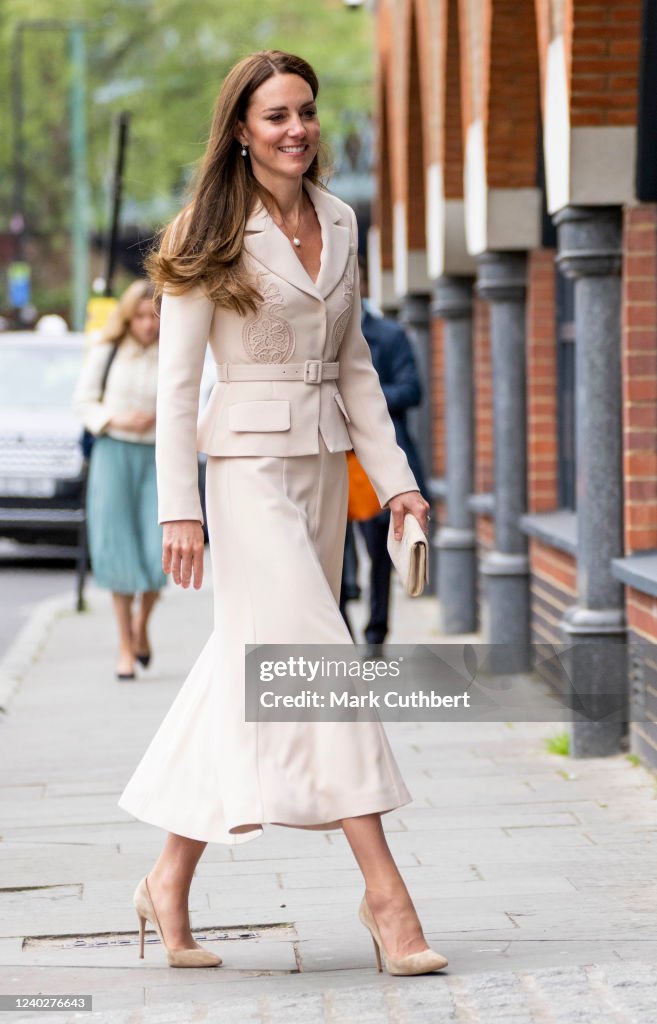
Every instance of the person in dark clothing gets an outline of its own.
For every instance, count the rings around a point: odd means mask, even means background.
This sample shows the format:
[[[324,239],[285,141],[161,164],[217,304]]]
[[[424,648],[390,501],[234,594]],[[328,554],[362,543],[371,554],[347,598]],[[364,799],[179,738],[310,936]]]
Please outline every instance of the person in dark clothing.
[[[395,321],[384,316],[368,297],[366,257],[359,253],[360,282],[362,309],[361,324],[363,333],[370,347],[373,364],[377,371],[395,429],[397,442],[407,455],[409,465],[426,500],[430,500],[418,453],[406,421],[406,410],[419,404],[422,398],[422,387],[410,342],[403,328]],[[369,620],[365,628],[366,657],[381,657],[388,628],[390,581],[392,565],[387,549],[387,540],[390,512],[386,509],[370,519],[358,521],[358,527],[364,539],[370,561],[370,609]],[[358,589],[356,577],[355,548],[351,522],[347,529],[346,547],[340,602],[340,609],[353,636],[353,631],[346,612],[346,603]]]

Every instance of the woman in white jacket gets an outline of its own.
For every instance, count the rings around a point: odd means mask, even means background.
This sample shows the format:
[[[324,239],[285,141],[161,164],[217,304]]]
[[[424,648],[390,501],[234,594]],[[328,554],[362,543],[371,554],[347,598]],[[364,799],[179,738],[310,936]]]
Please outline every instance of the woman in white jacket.
[[[166,578],[161,565],[162,527],[158,524],[155,455],[155,421],[157,386],[159,321],[153,305],[154,286],[147,280],[136,280],[123,293],[108,322],[87,353],[73,399],[74,409],[86,427],[95,437],[90,457],[86,497],[88,538],[92,569],[97,585],[111,590],[120,640],[116,674],[119,679],[135,679],[135,660],[147,667],[151,657],[147,625]],[[133,604],[138,593],[141,597],[133,615]]]
[[[415,515],[425,530],[428,510],[396,435],[360,323],[356,220],[352,209],[319,185],[317,78],[305,60],[279,51],[267,51],[244,58],[227,75],[218,97],[209,144],[188,206],[169,228],[148,266],[162,292],[157,428],[159,518],[164,527],[163,565],[179,585],[200,587],[203,573],[203,520],[196,481],[197,446],[207,453],[206,504],[212,561],[215,628],[119,800],[119,807],[170,832],[159,860],[134,893],[142,934],[145,920],[155,923],[173,966],[217,966],[222,960],[193,941],[186,904],[195,867],[208,841],[235,845],[261,836],[264,823],[315,830],[343,829],[366,880],[360,915],[393,974],[423,973],[445,967],[446,959],[428,948],[418,917],[384,836],[380,815],[412,801],[379,720],[301,721],[246,720],[245,711],[245,644],[353,644],[338,607],[347,506],[347,450],[354,447],[383,505],[389,506],[399,537],[405,512]],[[217,365],[217,382],[197,427],[200,380],[208,339]]]

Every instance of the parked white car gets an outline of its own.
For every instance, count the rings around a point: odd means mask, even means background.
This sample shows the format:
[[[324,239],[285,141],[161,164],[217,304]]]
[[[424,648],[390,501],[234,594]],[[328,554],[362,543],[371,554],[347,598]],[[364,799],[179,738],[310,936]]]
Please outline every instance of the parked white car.
[[[72,398],[85,353],[85,334],[80,332],[0,332],[0,509],[61,509],[81,507],[84,481],[84,463],[79,442],[82,425],[71,409]],[[0,535],[23,542],[42,543],[76,543],[76,531],[51,537],[47,524],[23,526],[0,521]],[[208,347],[200,394],[200,409],[204,407],[215,380],[215,367]],[[202,498],[204,490],[205,456],[199,455],[199,476]]]
[[[80,506],[83,483],[83,461],[79,444],[80,424],[71,410],[71,400],[82,362],[84,350],[84,334],[70,332],[65,335],[30,332],[8,332],[0,334],[0,505],[5,508],[76,508]],[[17,540],[37,542],[48,541],[47,528],[23,528],[3,525],[2,534]]]

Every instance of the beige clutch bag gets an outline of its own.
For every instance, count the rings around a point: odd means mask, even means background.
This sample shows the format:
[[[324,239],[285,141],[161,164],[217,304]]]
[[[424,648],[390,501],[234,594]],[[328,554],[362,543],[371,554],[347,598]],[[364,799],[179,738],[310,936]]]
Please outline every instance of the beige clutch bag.
[[[428,540],[416,518],[410,513],[406,513],[404,519],[403,533],[401,540],[396,540],[394,535],[392,514],[390,520],[387,541],[387,548],[394,566],[400,577],[408,595],[412,597],[420,596],[429,580],[428,557]]]

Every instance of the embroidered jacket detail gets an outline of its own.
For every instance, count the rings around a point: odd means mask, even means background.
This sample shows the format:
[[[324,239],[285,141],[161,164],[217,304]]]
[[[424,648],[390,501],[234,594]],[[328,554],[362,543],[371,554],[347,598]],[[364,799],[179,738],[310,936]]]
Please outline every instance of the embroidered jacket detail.
[[[334,323],[333,330],[333,351],[336,355],[341,344],[353,310],[356,256],[350,258],[348,266],[343,277],[343,292],[344,298],[347,304],[337,317]]]
[[[264,300],[257,313],[245,322],[242,336],[244,347],[253,361],[266,363],[273,362],[277,363],[287,361],[295,349],[294,329],[289,321],[280,315],[284,302],[278,286],[272,281],[263,286],[262,282],[266,275],[258,273],[258,286]]]

